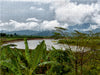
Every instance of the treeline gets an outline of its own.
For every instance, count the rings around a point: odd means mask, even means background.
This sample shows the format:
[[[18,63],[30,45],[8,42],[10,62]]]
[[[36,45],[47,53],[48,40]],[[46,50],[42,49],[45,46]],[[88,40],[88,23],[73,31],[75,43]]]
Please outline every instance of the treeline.
[[[78,35],[79,37],[82,36],[85,38],[87,38],[91,37],[95,39],[100,39],[100,32],[95,33],[91,31],[86,33],[80,32],[76,30],[73,32],[69,32],[65,29],[57,28],[56,32],[53,32],[55,33],[51,36],[43,36],[29,35],[19,35],[16,33],[12,34],[0,33],[0,37],[10,38],[14,38],[12,37],[17,38],[54,38],[55,39],[64,38],[64,37],[76,39]]]
[[[0,37],[3,38],[3,37],[6,38],[46,38],[42,36],[40,36],[28,35],[21,35],[15,34],[17,33],[12,34],[0,33]]]
[[[18,36],[20,35],[15,34],[17,33],[12,34],[0,33],[0,37],[9,37]]]

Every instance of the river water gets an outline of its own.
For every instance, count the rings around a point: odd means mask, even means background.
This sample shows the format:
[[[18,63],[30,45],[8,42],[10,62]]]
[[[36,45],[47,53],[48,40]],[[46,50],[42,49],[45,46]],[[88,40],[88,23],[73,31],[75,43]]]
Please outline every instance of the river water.
[[[47,46],[47,50],[53,49],[52,48],[52,46],[56,48],[56,49],[60,49],[65,50],[67,48],[68,50],[69,46],[65,44],[59,44],[58,45],[57,40],[51,39],[41,39],[39,40],[28,40],[28,43],[29,49],[35,49],[38,44],[42,41],[45,40],[46,46]],[[25,49],[25,46],[24,41],[20,41],[16,42],[11,42],[4,45],[13,44],[17,45],[11,48],[14,48],[15,47],[19,49]],[[77,51],[75,50],[79,51],[83,49],[84,47],[79,48],[76,46],[70,46],[70,47],[72,51]],[[85,48],[86,51],[88,48]]]

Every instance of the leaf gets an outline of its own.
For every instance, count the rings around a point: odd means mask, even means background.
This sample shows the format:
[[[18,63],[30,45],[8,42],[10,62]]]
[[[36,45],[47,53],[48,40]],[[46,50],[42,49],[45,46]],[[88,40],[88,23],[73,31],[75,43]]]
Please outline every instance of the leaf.
[[[0,61],[0,65],[3,66],[4,66],[10,69],[12,72],[17,74],[18,73],[17,70],[16,66],[10,63],[13,62],[9,59],[10,60],[4,60]]]
[[[60,27],[55,27],[57,31],[58,30],[68,30],[66,28]]]
[[[30,64],[30,54],[28,45],[27,40],[28,39],[24,39],[25,43],[25,56],[28,63]]]
[[[41,63],[37,66],[40,66],[49,64],[53,65],[51,64],[59,64],[59,62],[53,61],[49,61]]]
[[[32,63],[32,68],[30,69],[34,70],[39,62],[41,61],[39,60],[43,57],[44,58],[46,50],[46,46],[45,41],[43,41],[40,43],[41,44],[37,46],[33,53],[34,61]]]

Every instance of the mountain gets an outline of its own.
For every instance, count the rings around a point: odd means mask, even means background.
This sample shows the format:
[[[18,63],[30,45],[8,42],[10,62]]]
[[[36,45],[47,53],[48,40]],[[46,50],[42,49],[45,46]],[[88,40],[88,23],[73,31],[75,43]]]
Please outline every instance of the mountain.
[[[38,33],[38,31],[26,30],[21,30],[19,31],[15,31],[5,32],[8,34],[14,34],[15,33],[19,35],[34,35]]]
[[[73,32],[74,30],[78,30],[78,31],[87,33],[89,31],[88,28],[91,26],[89,25],[97,25],[94,23],[83,23],[85,24],[80,24],[79,26],[79,24],[71,26],[68,27],[69,32]],[[100,32],[100,28],[96,28],[98,29],[94,29],[91,31],[95,33]],[[88,31],[84,31],[82,30],[87,29]]]
[[[44,36],[52,36],[54,33],[54,31],[43,31],[38,33],[35,35]]]
[[[90,23],[83,23],[85,24],[80,24],[79,26],[79,24],[71,26],[70,26],[67,28],[71,31],[76,30],[88,29],[90,27]]]
[[[0,32],[9,34],[13,34],[16,33],[18,35],[29,35],[42,36],[49,36],[53,35],[53,32],[55,31],[38,31],[26,30],[22,30],[18,31],[9,31],[11,32],[4,31],[0,31]]]

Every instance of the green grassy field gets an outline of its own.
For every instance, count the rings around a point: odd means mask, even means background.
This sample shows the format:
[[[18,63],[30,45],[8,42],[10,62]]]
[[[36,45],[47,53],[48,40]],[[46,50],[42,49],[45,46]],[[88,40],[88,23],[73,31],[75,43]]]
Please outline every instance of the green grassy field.
[[[62,39],[58,41],[58,43],[65,44],[73,45],[76,46],[76,45],[80,46],[89,47],[89,48],[94,47],[96,49],[100,49],[100,39]]]
[[[2,41],[4,43],[16,41],[20,41],[25,39],[23,38],[32,39],[39,39],[48,38],[48,37],[36,36],[16,36],[18,37],[15,36],[13,37],[0,37],[0,41]]]

